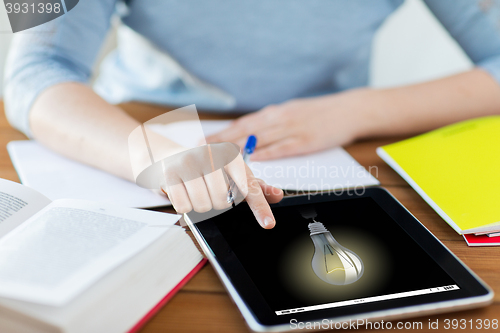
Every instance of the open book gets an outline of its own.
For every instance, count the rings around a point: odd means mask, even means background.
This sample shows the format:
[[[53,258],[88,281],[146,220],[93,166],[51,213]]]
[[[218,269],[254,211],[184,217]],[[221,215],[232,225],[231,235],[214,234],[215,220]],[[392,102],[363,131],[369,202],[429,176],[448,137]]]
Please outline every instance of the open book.
[[[102,171],[66,158],[51,151],[34,141],[11,141],[7,147],[11,158],[22,183],[35,189],[53,200],[65,198],[83,199],[120,204],[129,207],[155,207],[168,205],[169,201],[165,197]],[[260,162],[250,161],[249,165],[255,176],[279,188],[301,192],[370,186],[379,184],[378,180],[374,177],[342,148],[338,147],[333,149],[307,155]],[[151,129],[186,147],[197,147],[203,138],[195,135],[198,124],[192,121],[183,121],[165,125],[155,124],[149,125]],[[211,135],[229,126],[230,121],[200,121],[205,136]]]
[[[123,332],[132,330],[164,302],[204,263],[203,257],[182,227],[174,224],[180,219],[179,215],[147,211],[88,201],[67,199],[51,201],[39,193],[23,185],[0,179],[0,332]]]

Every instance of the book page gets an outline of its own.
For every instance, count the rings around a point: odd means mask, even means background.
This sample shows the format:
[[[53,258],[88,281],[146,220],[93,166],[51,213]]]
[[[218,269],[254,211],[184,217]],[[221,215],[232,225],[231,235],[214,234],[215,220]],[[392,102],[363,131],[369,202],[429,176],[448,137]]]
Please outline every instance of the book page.
[[[181,217],[177,215],[125,208],[119,206],[76,200],[58,200],[48,206],[0,240],[0,296],[53,306],[61,306],[68,302],[110,271],[148,246],[171,228],[181,228],[173,224]]]
[[[379,184],[378,180],[374,177],[349,154],[341,146],[331,149],[306,155],[278,159],[259,162],[250,160],[248,164],[254,175],[269,184],[282,189],[302,192],[354,188]],[[149,124],[150,129],[166,137],[179,144],[189,148],[198,146],[202,138],[191,134],[200,132],[196,129],[197,124],[193,121],[183,121],[165,125],[161,124]],[[200,121],[205,137],[218,132],[229,126],[231,121],[223,120],[221,121]]]
[[[63,199],[79,199],[118,204],[128,207],[150,208],[170,205],[169,201],[165,195],[156,193],[148,189],[142,188],[132,182],[123,179],[103,171],[65,157],[52,151],[33,140],[11,141],[7,146],[12,161],[22,183],[42,193],[52,200]]]
[[[0,238],[19,225],[44,207],[50,204],[51,200],[34,190],[28,187],[15,182],[10,181],[0,178]]]

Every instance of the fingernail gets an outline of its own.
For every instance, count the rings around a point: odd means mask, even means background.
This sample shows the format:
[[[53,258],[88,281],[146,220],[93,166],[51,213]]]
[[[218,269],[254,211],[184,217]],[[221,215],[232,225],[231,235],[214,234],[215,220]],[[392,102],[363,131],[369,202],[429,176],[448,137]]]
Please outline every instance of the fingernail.
[[[266,228],[270,227],[274,225],[274,221],[271,217],[267,216],[264,220],[263,223],[263,227]]]

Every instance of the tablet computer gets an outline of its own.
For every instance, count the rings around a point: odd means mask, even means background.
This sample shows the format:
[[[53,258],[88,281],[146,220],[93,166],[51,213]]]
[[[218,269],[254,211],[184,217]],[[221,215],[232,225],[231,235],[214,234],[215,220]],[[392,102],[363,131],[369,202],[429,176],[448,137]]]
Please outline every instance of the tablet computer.
[[[334,329],[347,322],[361,324],[382,319],[390,320],[482,306],[492,301],[494,293],[386,190],[377,187],[365,189],[362,194],[344,190],[342,194],[332,192],[286,198],[272,207],[277,223],[274,229],[266,230],[259,226],[247,204],[243,203],[221,214],[195,224],[196,213],[188,214],[185,219],[251,329],[255,331],[287,331],[299,328]]]

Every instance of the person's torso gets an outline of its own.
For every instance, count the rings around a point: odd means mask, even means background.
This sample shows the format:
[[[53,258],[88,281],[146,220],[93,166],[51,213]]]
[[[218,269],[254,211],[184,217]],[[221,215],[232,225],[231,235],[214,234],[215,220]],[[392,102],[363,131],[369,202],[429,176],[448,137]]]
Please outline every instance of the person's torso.
[[[294,98],[324,94],[367,85],[372,41],[377,29],[403,0],[292,0],[240,1],[212,0],[208,1],[154,0],[130,0],[129,13],[121,19],[125,24],[149,40],[159,49],[166,52],[193,76],[234,96],[236,110],[254,110],[272,103],[278,103]],[[132,64],[124,59],[132,55],[119,52],[122,62]]]

